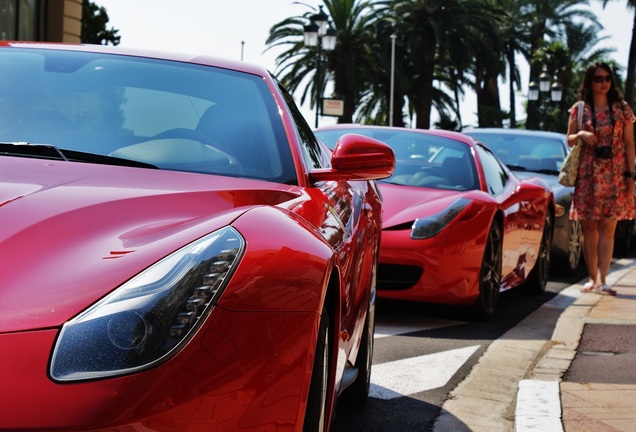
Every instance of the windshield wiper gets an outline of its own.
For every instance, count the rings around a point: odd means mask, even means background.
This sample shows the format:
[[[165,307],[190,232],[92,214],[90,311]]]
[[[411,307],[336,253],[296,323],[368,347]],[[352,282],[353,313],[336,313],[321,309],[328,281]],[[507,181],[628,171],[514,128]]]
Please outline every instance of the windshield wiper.
[[[549,174],[558,175],[559,173],[559,171],[552,169],[537,169],[539,170],[534,170],[538,173],[545,174]]]
[[[46,144],[35,144],[24,142],[0,142],[0,155],[31,158],[35,158],[64,161],[69,162],[84,162],[108,165],[136,167],[157,169],[158,167],[154,165],[137,161],[98,154],[65,149],[60,149],[54,145]]]
[[[55,146],[44,144],[32,144],[25,142],[0,142],[0,155],[23,157],[32,157],[56,160],[68,161],[64,154]]]

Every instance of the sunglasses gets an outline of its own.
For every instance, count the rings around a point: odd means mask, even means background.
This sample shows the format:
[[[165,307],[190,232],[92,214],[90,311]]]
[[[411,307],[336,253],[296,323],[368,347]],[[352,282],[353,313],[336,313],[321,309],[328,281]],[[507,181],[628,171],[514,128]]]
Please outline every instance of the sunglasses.
[[[597,76],[594,76],[592,80],[593,80],[594,83],[612,82],[612,77],[609,75],[601,75]]]

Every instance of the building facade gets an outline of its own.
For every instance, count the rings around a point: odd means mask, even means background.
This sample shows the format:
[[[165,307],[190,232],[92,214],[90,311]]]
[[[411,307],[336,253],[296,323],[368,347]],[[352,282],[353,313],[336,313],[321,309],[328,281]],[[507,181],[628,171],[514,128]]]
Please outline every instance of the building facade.
[[[82,0],[0,0],[0,40],[10,40],[79,43],[81,34]]]

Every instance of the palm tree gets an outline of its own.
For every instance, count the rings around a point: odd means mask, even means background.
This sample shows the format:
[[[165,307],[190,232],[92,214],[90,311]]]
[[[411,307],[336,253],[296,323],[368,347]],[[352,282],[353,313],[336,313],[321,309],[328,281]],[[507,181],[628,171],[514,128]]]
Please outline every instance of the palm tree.
[[[318,71],[318,62],[326,66],[325,78],[333,78],[334,93],[344,100],[344,112],[338,122],[352,122],[355,110],[371,76],[378,66],[371,45],[373,41],[372,27],[380,17],[373,13],[373,4],[364,0],[324,0],[324,5],[336,31],[337,42],[334,50],[327,53],[322,51],[323,58],[319,59],[316,48],[304,46],[303,29],[309,22],[311,16],[318,11],[314,8],[302,3],[294,3],[306,6],[309,10],[301,16],[290,17],[272,26],[266,43],[269,49],[276,46],[289,47],[276,58],[277,73],[282,83],[293,93],[301,89],[301,104],[305,103],[309,94],[312,107],[317,108],[320,102],[316,95],[323,95],[328,79],[315,80],[315,75]],[[309,79],[309,83],[303,89],[302,84]]]
[[[387,14],[387,9],[378,9],[377,13],[384,18],[380,19],[374,23],[372,31],[375,35],[371,46],[375,59],[376,67],[369,71],[369,80],[362,94],[356,113],[356,122],[368,124],[389,124],[395,126],[402,127],[406,125],[404,112],[406,92],[409,84],[409,78],[405,70],[404,60],[408,57],[404,50],[404,44],[395,29],[394,23]],[[390,113],[391,85],[393,84],[393,118],[389,119]],[[393,67],[393,83],[391,82],[391,71]],[[392,57],[396,58],[392,64]]]
[[[582,78],[588,65],[597,61],[606,61],[611,53],[616,50],[609,48],[598,48],[598,44],[609,37],[599,37],[599,26],[595,24],[587,24],[580,22],[567,27],[563,39],[542,42],[529,62],[533,65],[543,65],[548,70],[557,71],[556,78],[563,87],[563,97],[556,107],[539,106],[543,112],[541,117],[545,120],[541,129],[564,132],[567,128],[568,109],[574,104],[577,99],[576,95]]]
[[[503,55],[507,69],[507,82],[508,86],[510,111],[508,116],[510,128],[517,128],[516,100],[516,93],[515,89],[521,89],[522,85],[521,81],[519,68],[516,60],[518,54],[522,55],[526,58],[530,58],[530,46],[528,38],[527,19],[522,12],[518,0],[504,0],[503,6],[506,11],[501,22],[501,39],[503,46]]]
[[[630,49],[628,58],[626,79],[625,84],[625,99],[629,104],[630,106],[634,106],[634,94],[636,82],[635,81],[636,57],[636,0],[625,0],[628,8],[635,10],[634,14],[632,30],[632,37],[630,43]],[[610,0],[603,0],[603,8],[604,8]]]
[[[436,88],[434,84],[452,75],[461,82],[465,79],[464,74],[470,67],[475,53],[487,46],[497,45],[497,39],[494,35],[493,17],[489,12],[490,2],[482,0],[387,0],[382,3],[387,7],[394,21],[400,25],[395,27],[403,46],[406,56],[404,62],[410,81],[408,99],[416,115],[416,128],[429,128],[431,113],[436,100],[442,112],[446,107],[445,97],[440,87]]]
[[[361,100],[361,104],[358,108],[356,121],[369,124],[392,124],[396,126],[406,126],[407,118],[412,119],[415,115],[415,109],[412,96],[413,92],[413,76],[418,72],[412,59],[413,57],[409,51],[409,39],[407,34],[403,32],[403,23],[394,16],[389,4],[384,3],[383,7],[378,9],[377,13],[384,18],[375,22],[373,28],[375,35],[374,42],[372,46],[377,67],[373,68]],[[441,121],[446,128],[458,128],[457,123],[453,118],[459,118],[458,104],[450,97],[448,92],[455,94],[462,91],[464,85],[469,85],[468,81],[452,73],[453,69],[445,70],[436,66],[434,73],[434,80],[441,85],[433,89],[432,105],[442,118]],[[389,121],[389,114],[391,78],[391,57],[393,49],[393,39],[395,39],[395,55],[396,59],[393,69],[394,74],[393,119]]]
[[[547,41],[563,39],[566,32],[580,22],[591,23],[589,24],[600,26],[596,17],[593,13],[583,7],[589,5],[589,0],[520,0],[521,17],[527,22],[527,35],[529,46],[527,61],[530,65],[530,77],[535,80],[546,66],[537,62],[532,61],[536,51]],[[536,130],[539,126],[538,102],[529,100],[526,128]],[[545,70],[549,74],[553,75],[558,72],[554,70]]]
[[[382,18],[382,14],[376,13],[374,4],[368,1],[354,0],[325,0],[325,4],[329,10],[338,33],[338,42],[329,59],[328,69],[332,72],[334,80],[334,93],[344,98],[344,115],[340,117],[339,122],[352,122],[354,114],[364,94],[373,82],[377,82],[380,78],[385,77],[385,81],[380,81],[388,84],[388,70],[386,60],[389,56],[382,56],[379,58],[385,62],[378,61],[378,53],[375,49],[377,25]]]
[[[594,24],[577,23],[569,27],[565,33],[565,39],[568,50],[566,63],[560,65],[558,77],[559,82],[563,85],[564,95],[561,105],[561,109],[567,109],[573,105],[576,100],[576,96],[580,82],[588,65],[600,61],[610,62],[608,60],[611,53],[616,51],[612,48],[599,48],[600,43],[609,38],[609,36],[599,37],[599,26]]]

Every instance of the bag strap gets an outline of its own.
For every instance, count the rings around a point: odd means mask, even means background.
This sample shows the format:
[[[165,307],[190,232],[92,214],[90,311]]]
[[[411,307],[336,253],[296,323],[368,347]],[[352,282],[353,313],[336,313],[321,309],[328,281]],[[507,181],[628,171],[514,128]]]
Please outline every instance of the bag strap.
[[[582,126],[582,122],[584,107],[584,101],[580,101],[578,102],[577,115],[578,129],[579,131],[582,130],[583,124]]]

